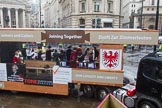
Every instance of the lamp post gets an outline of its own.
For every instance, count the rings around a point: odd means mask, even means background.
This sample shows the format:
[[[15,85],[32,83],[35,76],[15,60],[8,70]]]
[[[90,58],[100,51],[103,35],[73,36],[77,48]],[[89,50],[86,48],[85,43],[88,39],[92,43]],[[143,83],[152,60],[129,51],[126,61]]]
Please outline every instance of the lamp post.
[[[39,4],[40,10],[39,8],[40,14],[40,29],[41,27],[41,0],[39,0]]]
[[[159,0],[157,0],[157,4],[156,15],[155,28],[155,30],[158,30],[158,26],[159,14]],[[154,53],[156,50],[156,45],[154,45]]]
[[[121,10],[122,2],[121,4],[122,0],[120,0],[120,4],[119,17],[119,28],[121,28]]]
[[[143,18],[142,20],[143,8],[143,1],[145,0],[142,0],[142,4],[141,11],[141,19],[140,22],[141,20],[140,24],[142,30],[142,22]]]

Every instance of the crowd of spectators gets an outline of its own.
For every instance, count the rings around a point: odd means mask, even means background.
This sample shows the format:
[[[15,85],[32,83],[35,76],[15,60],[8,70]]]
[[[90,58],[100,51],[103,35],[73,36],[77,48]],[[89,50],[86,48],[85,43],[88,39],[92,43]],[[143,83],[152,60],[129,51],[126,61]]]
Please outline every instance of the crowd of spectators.
[[[90,47],[86,48],[84,47],[83,49],[82,45],[78,45],[77,47],[75,46],[69,46],[65,49],[52,49],[51,46],[48,46],[43,52],[43,49],[39,47],[36,49],[33,48],[29,49],[30,48],[25,49],[25,53],[23,50],[23,53],[19,50],[15,52],[15,56],[13,58],[13,63],[23,62],[21,61],[25,60],[39,60],[48,61],[52,61],[56,62],[56,65],[71,67],[75,68],[76,67],[87,67],[88,65],[88,63],[93,63],[97,61],[99,57],[99,52],[95,46]]]

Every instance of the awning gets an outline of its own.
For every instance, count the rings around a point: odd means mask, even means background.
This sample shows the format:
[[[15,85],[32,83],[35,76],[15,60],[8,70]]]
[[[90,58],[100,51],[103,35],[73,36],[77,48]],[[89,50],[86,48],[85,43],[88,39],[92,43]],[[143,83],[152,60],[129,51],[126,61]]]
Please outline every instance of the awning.
[[[102,17],[101,22],[110,22],[108,23],[113,22],[113,19],[111,18],[103,18]]]

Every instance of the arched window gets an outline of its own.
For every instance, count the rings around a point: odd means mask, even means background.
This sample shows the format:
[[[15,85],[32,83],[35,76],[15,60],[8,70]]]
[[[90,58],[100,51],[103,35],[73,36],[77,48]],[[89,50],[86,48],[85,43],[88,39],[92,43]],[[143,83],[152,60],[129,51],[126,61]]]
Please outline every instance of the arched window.
[[[83,18],[81,18],[79,19],[80,23],[80,28],[85,28],[85,19]]]
[[[151,17],[153,18],[149,18],[149,22],[155,22],[155,18]]]
[[[151,29],[154,29],[154,25],[151,25],[147,28]]]

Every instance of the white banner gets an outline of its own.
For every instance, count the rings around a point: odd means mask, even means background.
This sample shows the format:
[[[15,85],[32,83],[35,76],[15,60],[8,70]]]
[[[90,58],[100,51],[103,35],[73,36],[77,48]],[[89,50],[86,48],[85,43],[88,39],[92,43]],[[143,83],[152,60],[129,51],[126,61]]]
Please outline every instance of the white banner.
[[[62,84],[68,84],[68,82],[72,82],[72,68],[63,68],[58,66],[54,66],[53,69],[53,83]]]
[[[0,63],[0,81],[7,81],[7,68],[5,63]]]

